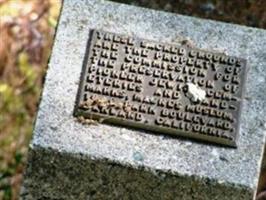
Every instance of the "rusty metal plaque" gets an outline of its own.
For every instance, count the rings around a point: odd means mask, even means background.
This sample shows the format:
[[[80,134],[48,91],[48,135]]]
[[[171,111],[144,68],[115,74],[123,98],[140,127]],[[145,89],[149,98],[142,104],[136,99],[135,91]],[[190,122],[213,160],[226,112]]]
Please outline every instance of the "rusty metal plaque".
[[[188,137],[230,146],[236,146],[239,127],[240,111],[246,72],[246,60],[215,52],[207,51],[177,44],[168,44],[156,42],[95,30],[90,33],[80,85],[78,97],[74,115],[83,117],[87,119],[97,119],[109,123],[143,129],[170,135]]]

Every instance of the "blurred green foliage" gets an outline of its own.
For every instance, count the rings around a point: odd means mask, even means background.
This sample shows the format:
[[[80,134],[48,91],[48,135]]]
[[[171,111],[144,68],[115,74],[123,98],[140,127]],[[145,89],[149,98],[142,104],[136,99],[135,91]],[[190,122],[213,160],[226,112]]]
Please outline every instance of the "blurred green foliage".
[[[25,164],[28,145],[32,132],[32,126],[35,115],[42,86],[42,81],[51,49],[53,37],[59,14],[61,4],[61,0],[0,0],[0,200],[13,200],[18,199],[19,191],[22,180],[22,175]]]

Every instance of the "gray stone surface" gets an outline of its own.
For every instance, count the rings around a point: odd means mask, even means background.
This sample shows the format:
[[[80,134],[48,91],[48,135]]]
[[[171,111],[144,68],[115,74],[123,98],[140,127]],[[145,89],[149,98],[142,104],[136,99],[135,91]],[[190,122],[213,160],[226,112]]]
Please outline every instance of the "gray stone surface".
[[[65,0],[48,69],[41,101],[35,125],[34,134],[30,147],[29,161],[20,199],[179,199],[183,200],[200,199],[250,200],[254,198],[260,171],[265,141],[266,125],[266,31],[257,29],[161,12],[98,0],[81,0],[77,1]],[[110,125],[84,126],[74,120],[73,112],[85,49],[89,34],[89,30],[94,28],[121,34],[129,35],[147,39],[165,42],[179,42],[183,39],[190,38],[198,48],[223,50],[230,55],[246,58],[248,62],[247,88],[243,106],[241,121],[240,135],[237,149],[209,145],[189,140],[172,138]]]

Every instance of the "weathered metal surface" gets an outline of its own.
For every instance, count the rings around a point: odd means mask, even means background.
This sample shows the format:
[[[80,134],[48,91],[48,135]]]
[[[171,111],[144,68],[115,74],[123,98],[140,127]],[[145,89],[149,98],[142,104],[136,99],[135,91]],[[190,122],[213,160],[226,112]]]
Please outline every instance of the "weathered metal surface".
[[[154,131],[162,133],[199,139],[226,145],[236,146],[237,137],[239,130],[239,122],[243,89],[246,72],[246,60],[217,53],[175,44],[166,44],[95,30],[91,33],[82,74],[79,93],[75,110],[75,115],[93,119],[101,119],[106,122]]]

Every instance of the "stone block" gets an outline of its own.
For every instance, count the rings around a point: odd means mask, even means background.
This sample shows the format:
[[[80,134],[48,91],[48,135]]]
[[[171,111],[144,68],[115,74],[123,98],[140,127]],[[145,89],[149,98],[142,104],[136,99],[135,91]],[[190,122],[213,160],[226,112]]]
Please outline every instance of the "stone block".
[[[33,138],[30,146],[29,159],[21,195],[22,200],[42,199],[157,199],[240,200],[254,200],[261,167],[265,142],[266,124],[266,53],[266,31],[258,29],[162,12],[131,6],[100,0],[81,0],[77,1],[65,0],[58,27],[35,125]],[[188,139],[170,137],[149,132],[102,124],[95,126],[85,126],[77,122],[73,114],[89,32],[92,28],[140,38],[168,43],[179,42],[189,39],[199,48],[227,53],[231,55],[247,59],[248,72],[247,77],[246,93],[243,102],[243,109],[240,122],[240,135],[236,149],[203,143]]]

